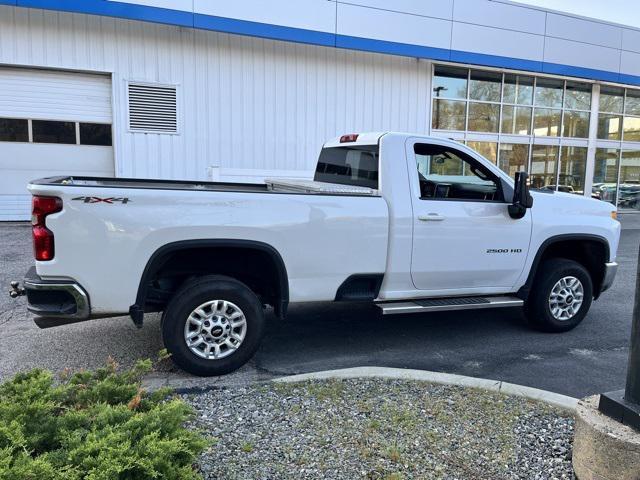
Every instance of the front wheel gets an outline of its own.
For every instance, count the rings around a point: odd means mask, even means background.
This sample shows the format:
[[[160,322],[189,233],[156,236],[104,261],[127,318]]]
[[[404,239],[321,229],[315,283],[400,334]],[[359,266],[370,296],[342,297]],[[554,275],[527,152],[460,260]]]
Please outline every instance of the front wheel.
[[[241,367],[253,356],[258,348],[263,335],[265,319],[262,306],[256,295],[243,283],[228,277],[211,275],[198,278],[187,283],[176,293],[165,310],[162,320],[162,331],[164,343],[174,362],[181,368],[189,373],[201,376],[213,376],[227,374]]]
[[[588,272],[580,263],[566,259],[555,258],[544,261],[535,278],[534,285],[525,307],[525,313],[530,324],[536,329],[549,332],[563,332],[573,329],[584,319],[591,305],[593,298],[593,287],[591,278]]]

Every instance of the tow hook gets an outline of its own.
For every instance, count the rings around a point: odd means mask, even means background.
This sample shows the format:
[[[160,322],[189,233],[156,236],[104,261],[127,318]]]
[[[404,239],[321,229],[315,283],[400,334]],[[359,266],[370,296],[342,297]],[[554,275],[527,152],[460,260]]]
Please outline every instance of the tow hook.
[[[25,288],[21,287],[19,282],[17,281],[12,281],[10,284],[11,289],[10,287],[9,293],[10,297],[14,299],[27,294]]]

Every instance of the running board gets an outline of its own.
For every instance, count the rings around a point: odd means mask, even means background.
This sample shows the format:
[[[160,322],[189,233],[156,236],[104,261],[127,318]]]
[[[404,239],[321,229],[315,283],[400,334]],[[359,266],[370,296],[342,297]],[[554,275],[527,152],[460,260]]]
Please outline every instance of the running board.
[[[487,297],[467,297],[439,298],[381,303],[376,303],[381,310],[383,315],[416,313],[421,312],[448,311],[492,308],[519,307],[523,306],[523,300],[512,296],[491,296]]]

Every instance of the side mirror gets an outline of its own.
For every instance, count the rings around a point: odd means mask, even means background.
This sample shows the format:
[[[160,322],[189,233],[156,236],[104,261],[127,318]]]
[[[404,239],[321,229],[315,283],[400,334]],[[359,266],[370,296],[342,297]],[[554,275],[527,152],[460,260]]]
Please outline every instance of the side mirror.
[[[530,195],[527,183],[528,175],[525,171],[516,172],[515,177],[513,200],[512,204],[508,206],[508,211],[511,218],[516,219],[523,218],[527,209],[533,207],[533,197]]]

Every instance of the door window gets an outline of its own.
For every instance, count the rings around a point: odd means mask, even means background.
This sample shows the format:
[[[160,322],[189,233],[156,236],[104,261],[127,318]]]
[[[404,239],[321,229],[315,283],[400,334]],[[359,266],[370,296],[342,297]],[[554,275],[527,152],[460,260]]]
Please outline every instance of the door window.
[[[422,144],[415,144],[414,150],[420,185],[421,199],[480,201],[504,201],[499,179],[493,173],[472,157],[460,151],[445,146]]]

